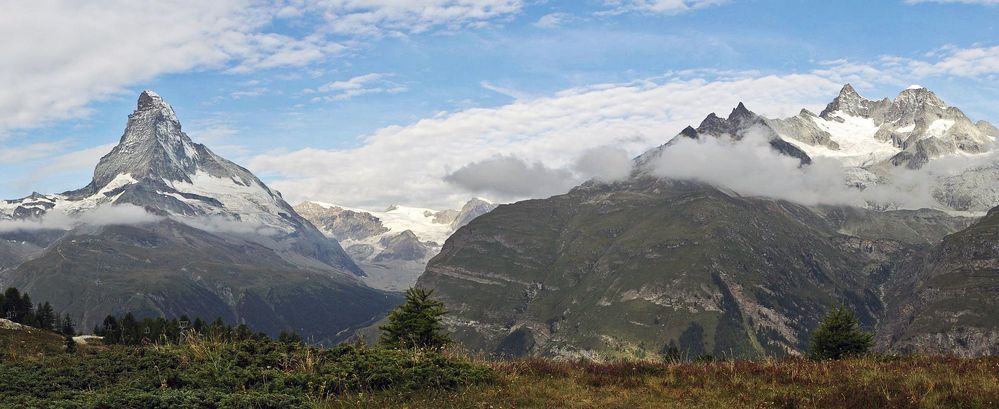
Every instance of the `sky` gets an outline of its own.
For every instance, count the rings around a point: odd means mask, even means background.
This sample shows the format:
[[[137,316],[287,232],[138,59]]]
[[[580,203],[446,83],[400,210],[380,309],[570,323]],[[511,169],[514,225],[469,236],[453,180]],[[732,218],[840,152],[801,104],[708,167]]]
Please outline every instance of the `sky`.
[[[95,163],[117,143],[141,90],[153,89],[173,105],[187,133],[196,141],[251,170],[292,203],[310,199],[378,210],[393,204],[450,209],[475,196],[502,202],[559,193],[640,153],[665,142],[688,124],[697,125],[710,111],[725,115],[739,102],[768,117],[791,116],[804,107],[819,112],[847,82],[868,98],[893,97],[910,84],[924,85],[975,120],[999,121],[999,0],[768,1],[764,0],[250,0],[104,1],[39,0],[6,2],[0,21],[0,163],[0,197],[11,199],[37,192],[54,193],[80,188],[90,181]]]

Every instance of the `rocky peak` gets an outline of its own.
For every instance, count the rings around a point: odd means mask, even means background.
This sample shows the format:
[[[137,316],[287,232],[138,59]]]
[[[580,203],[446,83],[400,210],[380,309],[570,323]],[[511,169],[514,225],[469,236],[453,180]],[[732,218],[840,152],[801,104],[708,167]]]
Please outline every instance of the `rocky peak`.
[[[984,120],[980,120],[975,124],[978,129],[982,132],[988,136],[995,138],[995,137],[999,137],[999,129],[989,122]]]
[[[752,112],[745,106],[743,102],[739,102],[737,106],[732,111],[728,117],[728,121],[743,120],[750,120],[757,116]]]
[[[497,207],[496,205],[478,198],[473,198],[466,202],[463,206],[458,215],[452,223],[451,226],[452,230],[456,230],[467,224],[476,218],[491,211]]]
[[[158,109],[166,109],[173,113],[172,107],[164,101],[164,99],[158,94],[150,90],[145,90],[140,94],[137,105],[137,111],[144,111]]]
[[[123,175],[129,175],[132,179],[139,180],[146,178],[171,181],[190,181],[190,177],[197,169],[200,161],[221,162],[203,146],[195,143],[184,133],[172,107],[159,95],[151,91],[145,91],[139,96],[136,109],[129,117],[127,125],[118,145],[102,158],[95,170],[94,178],[91,186],[94,191],[100,190],[113,180]],[[218,168],[220,164],[216,163],[207,167]]]
[[[698,136],[697,130],[695,129],[691,126],[687,126],[687,127],[683,129],[679,134],[689,138],[696,139]]]
[[[875,101],[869,100],[860,95],[850,84],[846,84],[841,90],[838,96],[831,102],[826,107],[819,115],[821,117],[827,120],[836,120],[834,113],[838,111],[854,116],[869,118],[879,117],[883,117],[883,112],[891,102],[890,100]]]

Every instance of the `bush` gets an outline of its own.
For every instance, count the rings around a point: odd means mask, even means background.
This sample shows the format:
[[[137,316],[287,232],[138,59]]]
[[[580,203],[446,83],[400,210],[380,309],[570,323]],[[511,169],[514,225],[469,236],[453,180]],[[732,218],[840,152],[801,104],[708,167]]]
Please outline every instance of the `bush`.
[[[380,340],[382,345],[392,348],[441,348],[451,343],[450,338],[444,331],[440,320],[446,313],[443,303],[431,298],[432,291],[416,288],[411,288],[405,293],[406,303],[392,311],[388,317],[388,324],[379,328],[383,333]]]
[[[836,360],[864,355],[868,353],[873,343],[873,334],[861,331],[854,313],[844,306],[837,306],[828,312],[820,326],[812,336],[809,354],[812,359],[821,360]]]
[[[391,389],[395,391],[438,390],[491,381],[495,376],[492,369],[461,358],[450,357],[436,352],[385,349],[346,345],[329,348],[317,348],[259,338],[236,341],[221,339],[192,338],[188,344],[157,346],[112,346],[95,349],[81,349],[75,354],[56,354],[34,358],[0,363],[0,407],[95,407],[154,408],[181,407],[204,408],[281,408],[311,407],[310,402],[326,400],[343,394]]]

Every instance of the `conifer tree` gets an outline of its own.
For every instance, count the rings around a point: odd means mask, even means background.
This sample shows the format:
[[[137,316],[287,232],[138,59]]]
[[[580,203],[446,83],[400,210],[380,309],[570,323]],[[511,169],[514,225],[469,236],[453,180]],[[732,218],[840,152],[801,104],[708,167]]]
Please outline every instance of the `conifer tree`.
[[[442,348],[451,342],[450,337],[445,333],[441,323],[441,318],[447,313],[443,303],[431,298],[432,291],[418,288],[410,288],[405,294],[406,302],[391,312],[388,318],[388,324],[379,328],[383,332],[379,341],[383,345],[392,348]]]
[[[61,333],[69,337],[75,336],[76,332],[73,321],[69,314],[67,313],[62,320]]]
[[[873,344],[873,334],[860,330],[858,322],[853,311],[844,306],[837,306],[828,312],[820,326],[812,336],[809,354],[813,359],[824,360],[830,359],[835,360],[863,355],[867,353]]]
[[[49,302],[47,302],[38,305],[35,315],[36,327],[49,330],[55,330],[55,319],[56,315],[53,308]]]

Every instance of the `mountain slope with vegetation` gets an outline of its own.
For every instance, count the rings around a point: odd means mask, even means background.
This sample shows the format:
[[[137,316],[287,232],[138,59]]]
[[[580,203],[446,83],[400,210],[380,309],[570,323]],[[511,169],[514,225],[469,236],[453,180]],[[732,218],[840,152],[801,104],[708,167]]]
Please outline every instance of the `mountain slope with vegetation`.
[[[912,256],[920,245],[889,239],[840,235],[838,224],[803,206],[780,201],[742,197],[699,183],[640,178],[612,185],[590,183],[563,195],[502,206],[479,218],[452,236],[421,278],[419,285],[434,289],[454,314],[447,320],[459,342],[477,351],[502,355],[585,356],[640,356],[658,351],[672,342],[687,353],[742,357],[793,354],[806,350],[808,336],[828,307],[842,301],[858,312],[864,326],[873,327],[884,312],[879,289],[899,261]]]

